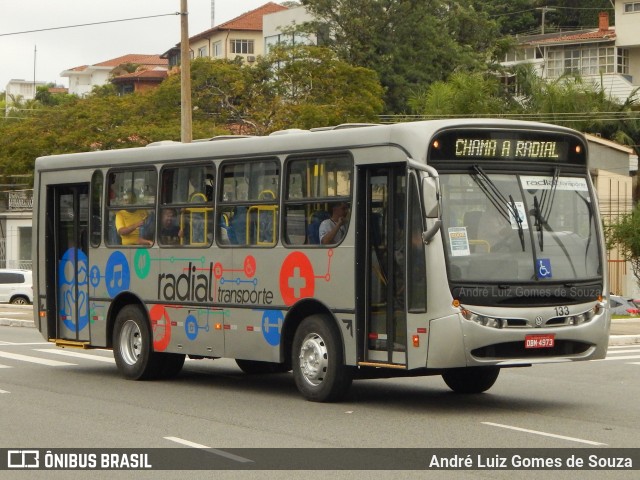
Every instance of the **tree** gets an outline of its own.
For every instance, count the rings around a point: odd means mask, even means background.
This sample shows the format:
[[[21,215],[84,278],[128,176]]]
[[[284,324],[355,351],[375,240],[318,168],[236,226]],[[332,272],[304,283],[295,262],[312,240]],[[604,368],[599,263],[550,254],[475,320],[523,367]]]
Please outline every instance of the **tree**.
[[[425,90],[414,93],[409,100],[409,104],[413,112],[418,114],[440,116],[463,115],[497,115],[508,111],[508,100],[501,95],[501,87],[495,76],[478,73],[457,72],[453,74],[447,82],[436,82],[432,84]]]
[[[608,249],[617,247],[623,258],[631,264],[632,270],[638,284],[640,287],[640,204],[637,204],[631,214],[623,215],[619,221],[605,226],[605,231]]]
[[[374,72],[342,62],[330,51],[316,47],[299,47],[292,50],[278,49],[271,56],[259,59],[253,67],[238,61],[199,59],[193,62],[192,79],[194,114],[193,130],[195,138],[204,138],[224,133],[240,133],[264,134],[278,129],[295,127],[307,128],[347,122],[373,122],[382,110],[382,90]],[[51,154],[143,146],[153,141],[180,138],[180,78],[175,74],[164,81],[157,90],[118,97],[110,87],[96,88],[87,99],[70,96],[62,104],[22,111],[21,120],[5,120],[0,123],[0,169],[5,173],[30,173],[36,157]]]
[[[446,1],[442,0],[301,0],[317,20],[306,27],[310,33],[319,31],[324,24],[328,29],[327,46],[336,52],[339,58],[353,65],[364,67],[376,71],[385,90],[386,113],[403,113],[407,107],[407,100],[411,92],[417,88],[424,88],[436,81],[444,80],[454,71],[461,68],[468,70],[484,69],[493,55],[494,40],[497,32],[497,25],[482,12],[475,9],[471,0]]]

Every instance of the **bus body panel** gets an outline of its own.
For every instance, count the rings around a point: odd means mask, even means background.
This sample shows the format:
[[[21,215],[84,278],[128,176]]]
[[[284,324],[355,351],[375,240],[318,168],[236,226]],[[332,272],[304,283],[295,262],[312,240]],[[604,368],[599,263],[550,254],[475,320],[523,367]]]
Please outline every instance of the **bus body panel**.
[[[490,328],[463,317],[461,307],[488,316],[546,320],[553,315],[553,306],[528,305],[508,307],[456,304],[451,290],[445,231],[438,233],[424,248],[425,266],[405,264],[404,284],[412,268],[425,269],[426,311],[404,310],[406,345],[374,347],[368,328],[375,322],[368,303],[375,294],[372,254],[361,251],[374,243],[373,221],[359,180],[370,169],[376,176],[386,169],[422,178],[431,174],[409,168],[407,159],[425,166],[432,137],[444,129],[459,128],[507,129],[575,134],[572,130],[527,122],[476,119],[472,120],[436,121],[244,139],[221,142],[201,142],[58,156],[37,159],[35,172],[34,259],[34,305],[38,328],[46,339],[55,340],[61,333],[49,315],[59,315],[61,299],[50,296],[59,286],[49,284],[55,275],[60,275],[59,262],[48,266],[45,253],[51,235],[50,196],[67,185],[89,185],[96,170],[106,178],[110,171],[152,167],[159,176],[165,165],[214,165],[217,191],[211,210],[221,208],[221,170],[225,162],[244,162],[267,158],[278,161],[280,181],[275,210],[280,219],[287,205],[285,176],[292,157],[345,155],[353,159],[350,198],[353,212],[345,239],[337,246],[291,245],[283,242],[281,219],[275,245],[235,247],[221,245],[217,232],[211,246],[179,248],[159,246],[157,239],[152,247],[106,245],[106,228],[99,245],[86,248],[87,321],[76,337],[94,347],[110,346],[115,313],[126,303],[137,299],[145,310],[153,332],[154,351],[215,358],[222,357],[270,362],[288,362],[286,345],[282,345],[285,321],[292,326],[288,342],[301,318],[289,311],[322,314],[336,325],[342,339],[344,364],[389,367],[398,371],[497,365],[501,366],[601,358],[605,357],[610,317],[605,300],[570,306],[570,316],[592,308],[600,310],[583,325],[552,328]],[[579,343],[589,347],[578,352],[542,349],[519,356],[527,335],[552,335],[556,344]],[[501,344],[519,344],[517,348],[492,355],[492,348]],[[602,292],[607,293],[606,261],[601,274]],[[585,165],[583,169],[592,198],[593,187]],[[597,238],[600,248],[605,244],[600,230]],[[91,221],[107,221],[103,204],[100,219]],[[388,306],[389,319],[397,314]],[[84,199],[84,189],[75,197]],[[384,278],[383,286],[394,279]],[[366,263],[360,271],[358,261]],[[155,205],[158,214],[163,205]]]

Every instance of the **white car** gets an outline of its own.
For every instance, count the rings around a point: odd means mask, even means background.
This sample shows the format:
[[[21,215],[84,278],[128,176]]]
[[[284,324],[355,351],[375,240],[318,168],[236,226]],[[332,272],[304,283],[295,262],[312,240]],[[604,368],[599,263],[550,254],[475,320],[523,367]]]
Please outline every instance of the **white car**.
[[[33,303],[32,270],[16,269],[0,269],[0,302],[7,302],[18,305],[24,305]]]

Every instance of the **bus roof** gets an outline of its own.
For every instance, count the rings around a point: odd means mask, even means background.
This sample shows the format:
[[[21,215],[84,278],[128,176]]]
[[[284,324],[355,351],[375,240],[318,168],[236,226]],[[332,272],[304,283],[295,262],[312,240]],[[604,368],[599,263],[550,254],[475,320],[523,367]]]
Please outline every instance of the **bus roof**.
[[[122,166],[134,163],[152,163],[166,161],[182,161],[222,158],[270,156],[285,153],[321,152],[325,151],[381,145],[395,145],[405,150],[409,158],[425,164],[428,144],[432,136],[440,130],[451,128],[509,128],[531,130],[552,130],[582,135],[575,131],[567,128],[542,123],[500,119],[475,118],[435,120],[388,124],[349,124],[305,130],[294,129],[275,132],[268,136],[225,136],[186,143],[171,141],[155,142],[144,147],[56,155],[36,158],[35,171],[54,170],[69,168],[108,166]],[[226,141],[206,141],[219,139]]]

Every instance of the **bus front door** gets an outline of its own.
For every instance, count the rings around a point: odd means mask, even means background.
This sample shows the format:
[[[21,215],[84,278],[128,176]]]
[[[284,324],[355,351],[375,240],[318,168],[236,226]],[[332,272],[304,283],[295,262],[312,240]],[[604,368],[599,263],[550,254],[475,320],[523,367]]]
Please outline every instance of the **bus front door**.
[[[366,281],[365,293],[366,303],[365,307],[367,323],[365,357],[366,361],[400,365],[406,365],[406,330],[405,285],[406,271],[404,250],[406,242],[406,168],[402,167],[383,167],[367,168],[360,176],[361,181],[365,183],[366,198],[363,203],[366,209],[366,215],[361,216],[360,237],[366,245],[366,254],[364,260],[367,264],[368,277]]]
[[[83,342],[90,341],[89,313],[88,236],[88,201],[89,184],[78,184],[49,187],[49,196],[47,216],[50,220],[46,249],[47,286],[47,293],[49,313],[51,316],[55,307],[55,339]],[[48,337],[52,338],[51,329]]]

